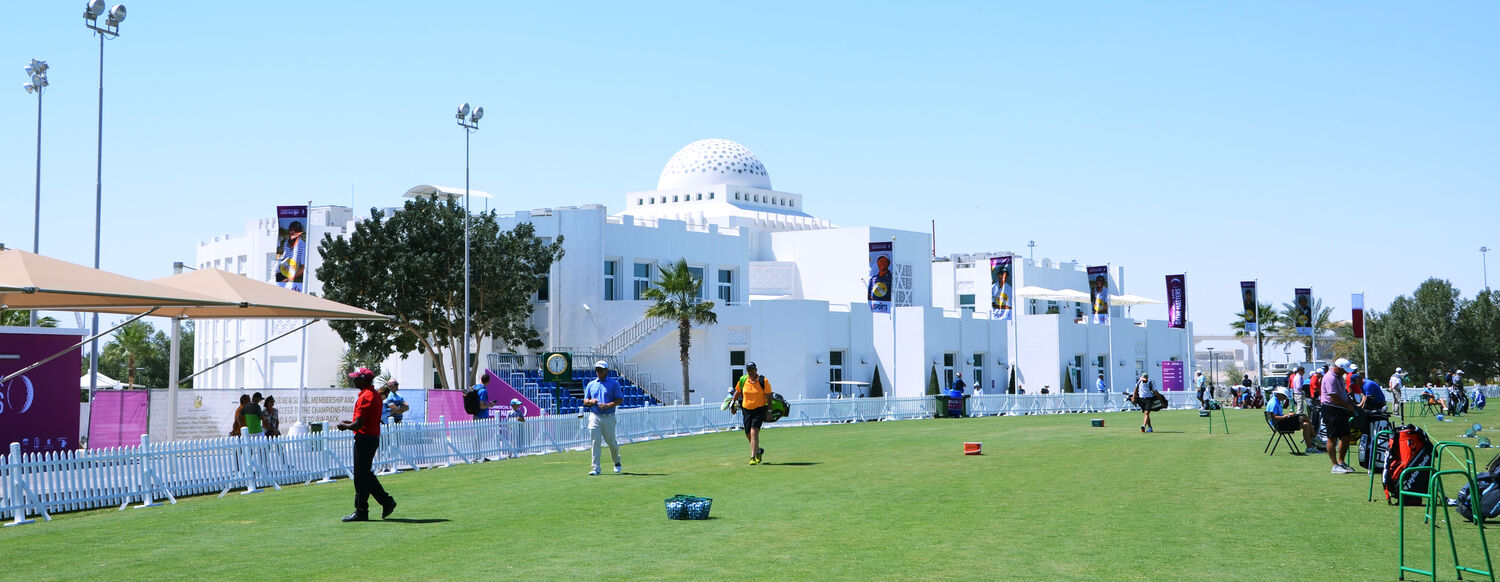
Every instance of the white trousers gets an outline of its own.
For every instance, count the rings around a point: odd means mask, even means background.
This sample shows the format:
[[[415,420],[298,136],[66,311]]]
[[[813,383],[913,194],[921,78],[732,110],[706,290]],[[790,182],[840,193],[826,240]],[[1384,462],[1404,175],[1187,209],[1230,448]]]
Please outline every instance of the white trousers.
[[[591,437],[592,444],[591,461],[593,470],[600,471],[601,442],[608,445],[614,465],[619,465],[621,461],[615,434],[616,418],[613,414],[602,415],[592,412],[588,413],[588,426]]]

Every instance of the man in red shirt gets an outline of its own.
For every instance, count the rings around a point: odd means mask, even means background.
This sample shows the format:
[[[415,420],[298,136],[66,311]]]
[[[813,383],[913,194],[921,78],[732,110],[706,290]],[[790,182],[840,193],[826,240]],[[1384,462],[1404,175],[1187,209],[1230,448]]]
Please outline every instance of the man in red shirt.
[[[368,521],[368,498],[373,495],[382,508],[382,519],[388,517],[398,504],[382,487],[372,469],[373,461],[379,446],[382,409],[382,400],[377,396],[373,386],[375,374],[367,368],[361,368],[349,374],[349,378],[360,391],[355,406],[353,420],[342,421],[336,426],[340,430],[350,430],[354,432],[353,460],[353,476],[355,492],[355,512],[341,519],[345,522]]]

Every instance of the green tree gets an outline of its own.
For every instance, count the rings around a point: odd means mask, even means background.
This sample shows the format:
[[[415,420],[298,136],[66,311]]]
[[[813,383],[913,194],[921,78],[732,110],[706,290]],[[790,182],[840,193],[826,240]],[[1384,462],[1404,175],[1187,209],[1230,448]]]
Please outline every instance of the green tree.
[[[330,321],[330,325],[350,348],[360,354],[429,353],[442,371],[439,376],[444,388],[457,387],[477,373],[481,357],[461,363],[465,343],[477,345],[482,337],[490,338],[495,349],[542,348],[539,332],[529,323],[534,310],[530,298],[542,287],[553,263],[563,257],[562,236],[549,243],[537,237],[532,223],[523,223],[503,232],[493,211],[473,216],[470,221],[470,336],[464,338],[464,209],[453,202],[416,198],[388,217],[372,208],[372,218],[356,223],[354,232],[344,239],[325,235],[318,248],[324,261],[316,272],[328,299],[393,316],[389,321]]]
[[[1301,346],[1304,351],[1306,361],[1312,361],[1313,355],[1312,337],[1298,335],[1295,324],[1298,308],[1292,303],[1283,303],[1282,309],[1277,315],[1275,342],[1286,346],[1297,345]],[[1320,348],[1328,344],[1330,340],[1329,334],[1332,309],[1324,306],[1321,298],[1314,298],[1312,309],[1314,329]],[[1319,349],[1319,355],[1326,355]]]
[[[1263,359],[1264,349],[1268,337],[1274,342],[1281,334],[1284,321],[1277,313],[1273,305],[1257,302],[1256,319],[1259,332],[1257,339],[1257,355]],[[1249,321],[1249,312],[1242,311],[1236,314],[1236,318],[1231,324],[1235,337],[1247,337],[1258,333],[1253,331],[1246,331]],[[1257,377],[1264,372],[1257,369]],[[1259,367],[1260,361],[1258,359],[1255,366]]]
[[[103,362],[111,359],[124,364],[123,371],[129,388],[134,388],[138,385],[136,381],[138,374],[136,365],[138,360],[144,362],[154,348],[151,340],[154,330],[150,324],[140,319],[126,324],[117,330],[109,342],[101,349],[101,369]]]
[[[883,386],[879,370],[877,368],[874,372],[869,393],[869,397],[876,398],[884,396],[883,391]]]
[[[932,366],[930,376],[926,391],[926,394],[932,396],[940,393],[940,386],[937,373],[935,366]]]
[[[1414,384],[1440,381],[1442,372],[1462,366],[1463,362],[1459,352],[1458,314],[1463,304],[1458,291],[1446,280],[1430,278],[1419,285],[1410,297],[1404,295],[1396,298],[1386,311],[1372,314],[1367,325],[1372,367],[1386,374],[1398,366],[1406,370]]]
[[[1466,301],[1459,307],[1456,323],[1457,337],[1460,342],[1458,349],[1459,365],[1470,379],[1486,383],[1500,374],[1500,305],[1495,294],[1488,290],[1483,290],[1472,300]]]
[[[381,372],[381,364],[385,358],[385,354],[370,354],[362,353],[352,348],[346,348],[341,352],[339,367],[332,385],[347,388],[354,387],[348,375],[358,368],[367,368],[379,376]]]
[[[678,328],[680,357],[683,386],[683,404],[690,403],[689,365],[691,342],[691,332],[693,325],[712,325],[717,323],[717,315],[713,310],[715,302],[699,299],[703,281],[693,275],[684,259],[680,259],[667,268],[658,266],[659,276],[653,285],[642,294],[643,299],[655,302],[644,311],[646,316],[675,322]]]
[[[6,310],[0,309],[0,326],[15,326],[24,327],[30,325],[31,310]],[[38,319],[38,327],[57,327],[58,320],[49,316],[45,316]]]

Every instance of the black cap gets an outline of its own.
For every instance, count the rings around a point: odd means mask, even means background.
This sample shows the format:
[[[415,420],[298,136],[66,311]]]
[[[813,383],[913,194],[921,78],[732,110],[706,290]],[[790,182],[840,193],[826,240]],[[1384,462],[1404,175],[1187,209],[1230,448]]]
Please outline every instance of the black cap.
[[[757,368],[757,366],[755,362],[751,361],[746,363],[745,365],[746,369]]]

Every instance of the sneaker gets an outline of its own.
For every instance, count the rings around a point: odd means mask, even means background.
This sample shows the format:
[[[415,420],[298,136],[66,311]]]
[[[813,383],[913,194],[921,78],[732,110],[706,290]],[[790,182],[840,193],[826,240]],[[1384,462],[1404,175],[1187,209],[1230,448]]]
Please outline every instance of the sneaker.
[[[1344,474],[1353,473],[1352,469],[1350,469],[1342,465],[1336,465],[1331,468],[1331,474]]]
[[[1309,447],[1303,452],[1307,455],[1313,455],[1326,452],[1322,450],[1315,447]]]
[[[588,474],[590,476],[596,476],[600,474],[600,470],[596,468],[591,470]]]
[[[756,465],[760,464],[760,459],[757,457],[752,457],[749,461],[750,466],[751,465]]]
[[[757,448],[757,451],[755,456],[758,458],[762,457],[764,453],[764,449],[762,448]]]
[[[1140,429],[1142,433],[1145,433],[1146,431],[1146,427],[1145,425],[1141,425]]]
[[[622,468],[620,464],[615,464],[614,467],[614,473],[618,474],[622,472]]]
[[[1354,469],[1351,466],[1346,463],[1341,463],[1341,466],[1349,473],[1354,473],[1358,471]]]
[[[384,519],[391,515],[397,506],[397,502],[391,497],[389,505],[382,505],[381,519]]]
[[[367,512],[356,511],[342,518],[341,521],[346,522],[369,521]]]

